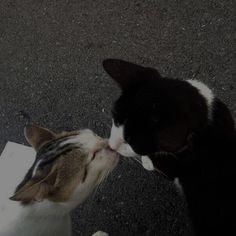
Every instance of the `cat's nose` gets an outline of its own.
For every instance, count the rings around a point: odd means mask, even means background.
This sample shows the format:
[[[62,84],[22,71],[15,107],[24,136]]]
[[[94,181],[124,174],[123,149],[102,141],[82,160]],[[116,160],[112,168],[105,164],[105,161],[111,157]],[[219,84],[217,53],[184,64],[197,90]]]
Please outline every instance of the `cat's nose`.
[[[114,142],[113,144],[109,139],[108,146],[109,148],[113,150],[115,150]]]
[[[118,140],[115,142],[110,139],[109,138],[108,144],[109,148],[115,151],[117,151],[122,144],[123,142],[123,140],[119,139],[121,140]]]
[[[108,145],[108,149],[112,151],[117,151],[110,146],[110,145]]]

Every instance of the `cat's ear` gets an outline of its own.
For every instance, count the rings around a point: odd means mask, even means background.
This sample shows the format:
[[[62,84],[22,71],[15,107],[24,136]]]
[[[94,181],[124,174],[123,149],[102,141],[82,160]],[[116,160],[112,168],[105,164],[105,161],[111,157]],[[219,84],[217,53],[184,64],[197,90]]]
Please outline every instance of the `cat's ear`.
[[[48,184],[43,182],[41,183],[36,183],[32,180],[31,180],[14,194],[10,199],[11,200],[16,201],[27,202],[38,201],[42,201],[47,198],[52,191],[53,191],[53,187],[52,186]]]
[[[9,198],[10,200],[17,201],[26,202],[26,203],[34,201],[42,201],[55,193],[56,189],[55,184],[57,176],[57,169],[55,168],[51,168],[51,171],[45,176],[47,177],[33,177],[26,182],[25,184],[18,189],[17,190],[13,196]]]
[[[122,90],[124,90],[131,86],[147,81],[151,79],[155,79],[160,78],[160,76],[157,70],[153,69],[154,68],[145,67],[132,63],[123,60],[115,59],[107,59],[103,61],[103,67],[106,72],[118,83]]]
[[[56,134],[49,130],[35,125],[34,124],[30,124],[25,127],[24,132],[26,138],[29,144],[36,150],[37,150],[45,143],[55,138],[56,136]]]

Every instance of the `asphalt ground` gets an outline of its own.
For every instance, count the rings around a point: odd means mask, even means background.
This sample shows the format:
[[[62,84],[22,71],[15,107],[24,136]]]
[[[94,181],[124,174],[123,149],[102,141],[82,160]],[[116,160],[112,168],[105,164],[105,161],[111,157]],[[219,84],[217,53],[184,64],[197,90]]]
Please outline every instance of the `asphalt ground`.
[[[184,79],[195,78],[208,84],[229,107],[236,118],[235,46],[236,34],[236,5],[234,0],[138,0],[130,1],[112,0],[108,1],[90,0],[0,0],[0,152],[8,140],[26,144],[23,134],[24,119],[19,115],[22,110],[28,113],[36,123],[57,131],[78,129],[83,127],[90,128],[104,137],[108,137],[111,124],[110,108],[113,102],[119,94],[119,89],[103,70],[101,63],[104,58],[111,57],[124,59],[144,65],[156,67],[162,75]],[[74,235],[89,236],[97,230],[107,231],[111,236],[137,236],[141,235],[176,236],[192,236],[191,224],[188,218],[184,198],[179,194],[171,183],[156,174],[146,172],[138,165],[123,158],[119,165],[97,192],[73,213],[73,227]]]

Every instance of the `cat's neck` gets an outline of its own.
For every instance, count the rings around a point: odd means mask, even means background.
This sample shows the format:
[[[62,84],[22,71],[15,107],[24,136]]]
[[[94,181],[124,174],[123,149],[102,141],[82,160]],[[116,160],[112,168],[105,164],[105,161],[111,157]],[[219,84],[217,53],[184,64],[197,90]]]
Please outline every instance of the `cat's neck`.
[[[48,200],[45,200],[41,202],[36,202],[25,204],[24,204],[20,202],[12,201],[8,199],[5,199],[7,200],[1,202],[0,205],[0,209],[1,215],[6,214],[9,212],[13,211],[18,214],[18,218],[20,214],[23,218],[31,217],[35,217],[33,218],[41,217],[48,218],[52,217],[53,218],[58,217],[62,217],[69,214],[71,210],[72,210],[74,206],[70,206],[73,204],[65,203],[58,203],[52,202]]]
[[[67,235],[67,231],[70,232],[69,228],[66,232],[62,227],[66,228],[70,227],[70,214],[69,216],[70,208],[65,204],[59,204],[53,203],[49,201],[45,201],[26,205],[22,205],[21,203],[8,200],[0,205],[0,236],[23,236],[36,235],[37,232],[42,232],[42,235]],[[65,233],[63,234],[58,234],[60,233],[59,229]],[[55,231],[55,234],[50,233]]]
[[[236,147],[236,133],[234,129],[229,131],[224,130],[217,127],[213,125],[209,125],[202,134],[198,135],[193,141],[193,149],[189,150],[185,153],[178,155],[179,167],[178,171],[182,180],[190,185],[194,182],[198,183],[200,186],[203,182],[205,184],[219,181],[226,180],[235,176],[235,172],[233,169],[235,165]]]

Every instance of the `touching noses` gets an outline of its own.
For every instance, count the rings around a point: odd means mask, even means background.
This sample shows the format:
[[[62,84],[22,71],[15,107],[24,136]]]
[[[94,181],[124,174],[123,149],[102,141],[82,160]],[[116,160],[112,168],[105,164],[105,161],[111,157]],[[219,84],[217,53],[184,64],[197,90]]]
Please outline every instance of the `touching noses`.
[[[119,138],[121,139],[112,140],[114,139],[110,138],[108,143],[110,148],[113,150],[117,151],[120,147],[124,141],[122,140],[124,139]]]

